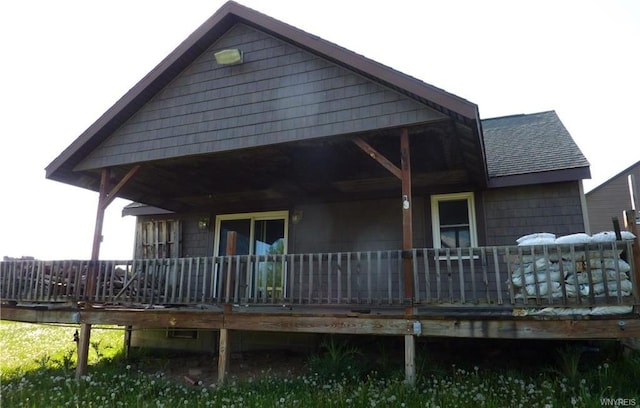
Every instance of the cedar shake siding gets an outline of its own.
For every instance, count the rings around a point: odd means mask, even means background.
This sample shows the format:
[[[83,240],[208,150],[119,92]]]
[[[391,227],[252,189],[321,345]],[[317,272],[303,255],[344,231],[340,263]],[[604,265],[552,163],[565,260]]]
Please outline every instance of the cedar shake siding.
[[[484,193],[485,218],[487,235],[487,245],[515,245],[515,241],[518,237],[535,232],[550,232],[560,236],[585,231],[580,194],[579,182],[566,182],[560,183],[491,189]]]
[[[296,210],[302,210],[303,218],[298,224],[289,223],[289,232],[288,253],[312,253],[396,250],[401,247],[402,238],[401,217],[398,200],[389,199],[385,200],[369,200],[350,202],[305,205],[296,207]],[[201,214],[164,215],[162,216],[138,216],[138,223],[161,219],[179,220],[181,226],[180,253],[185,257],[204,257],[213,255],[215,231],[213,227],[216,214],[206,215],[211,221],[211,228],[206,231],[199,230],[197,225]],[[426,230],[430,235],[431,227],[425,223],[423,199],[417,198],[413,201],[414,209],[414,247],[424,247]],[[135,258],[140,258],[140,251],[136,250]]]
[[[238,149],[381,129],[440,120],[447,117],[398,93],[283,41],[243,24],[237,24],[224,35],[98,147],[76,166],[76,170],[82,170]],[[214,52],[225,48],[238,48],[244,51],[244,62],[236,66],[220,66],[215,63]]]

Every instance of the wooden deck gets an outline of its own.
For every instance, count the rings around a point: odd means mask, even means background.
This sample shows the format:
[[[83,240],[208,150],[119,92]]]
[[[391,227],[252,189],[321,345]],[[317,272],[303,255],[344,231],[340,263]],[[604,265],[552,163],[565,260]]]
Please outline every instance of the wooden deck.
[[[114,261],[48,261],[20,260],[0,263],[2,319],[54,323],[110,324],[154,328],[194,328],[294,332],[496,338],[608,338],[639,337],[637,270],[633,264],[631,240],[598,244],[527,247],[490,247],[459,249],[418,248],[411,251],[387,251],[259,256],[242,256]],[[411,263],[414,297],[406,301],[402,262]]]
[[[494,247],[459,249],[417,249],[398,251],[134,260],[122,261],[48,261],[20,260],[0,263],[1,319],[37,323],[80,324],[76,378],[86,373],[92,324],[103,324],[142,328],[218,330],[218,379],[223,382],[228,371],[233,332],[241,331],[403,336],[405,345],[405,374],[407,383],[415,383],[415,340],[419,336],[497,339],[619,339],[640,338],[640,324],[638,286],[640,280],[631,240],[591,245],[559,245],[539,247]]]

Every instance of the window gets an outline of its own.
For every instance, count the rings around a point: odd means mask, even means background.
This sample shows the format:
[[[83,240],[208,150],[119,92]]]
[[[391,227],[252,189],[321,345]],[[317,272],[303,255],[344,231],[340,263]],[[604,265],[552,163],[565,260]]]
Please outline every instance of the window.
[[[433,240],[435,248],[444,248],[473,247],[477,246],[477,241],[476,224],[473,193],[462,193],[435,195],[431,197]]]
[[[173,258],[180,256],[180,225],[179,221],[173,220],[153,220],[151,221],[138,222],[137,226],[136,247],[136,256],[144,259]]]
[[[237,234],[236,249],[236,255],[279,255],[286,254],[288,223],[288,211],[222,215],[216,217],[216,230],[215,253],[218,257],[226,255],[227,241],[227,233],[234,230]],[[283,295],[284,285],[286,281],[286,272],[281,261],[268,261],[257,262],[254,271],[246,284],[248,292],[260,297],[269,296],[279,297]]]

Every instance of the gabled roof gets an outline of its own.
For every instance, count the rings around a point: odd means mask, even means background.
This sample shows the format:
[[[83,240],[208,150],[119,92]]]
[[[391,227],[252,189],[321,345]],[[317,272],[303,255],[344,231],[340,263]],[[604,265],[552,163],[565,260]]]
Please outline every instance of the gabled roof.
[[[80,179],[88,176],[73,171],[74,167],[95,148],[124,123],[159,91],[187,67],[213,43],[235,24],[240,23],[246,24],[289,42],[303,49],[399,92],[449,116],[458,122],[470,127],[478,139],[481,131],[477,105],[468,101],[343,48],[232,1],[228,1],[224,5],[108,110],[56,158],[46,168],[46,178],[88,187],[95,184],[84,182]],[[482,157],[485,153],[479,148],[477,154]]]
[[[565,181],[590,178],[589,163],[554,111],[507,116],[482,120],[482,124],[489,177],[489,187],[499,187],[522,184]]]

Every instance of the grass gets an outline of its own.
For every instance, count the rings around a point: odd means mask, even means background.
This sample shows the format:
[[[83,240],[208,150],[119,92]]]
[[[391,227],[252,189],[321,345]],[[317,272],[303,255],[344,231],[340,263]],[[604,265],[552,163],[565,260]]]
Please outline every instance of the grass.
[[[267,375],[218,386],[203,384],[192,385],[177,380],[155,363],[143,358],[124,360],[122,352],[122,330],[94,327],[92,331],[89,374],[75,381],[75,346],[73,337],[76,327],[47,326],[0,321],[0,406],[6,407],[336,407],[588,407],[640,405],[640,354],[636,353],[623,359],[610,343],[604,344],[597,353],[573,346],[566,348],[547,346],[547,360],[538,364],[520,360],[526,368],[516,365],[514,359],[499,358],[505,365],[487,364],[480,358],[468,357],[463,350],[477,357],[477,351],[469,347],[451,346],[455,352],[451,358],[431,344],[423,344],[419,351],[419,378],[416,386],[408,386],[403,381],[402,367],[376,367],[359,346],[329,338],[309,361],[310,372],[291,378],[279,378]],[[393,350],[378,350],[377,354],[382,365],[395,358],[389,357]],[[340,361],[355,365],[357,369],[337,370],[335,364]]]

